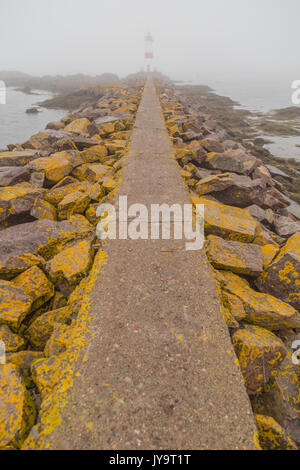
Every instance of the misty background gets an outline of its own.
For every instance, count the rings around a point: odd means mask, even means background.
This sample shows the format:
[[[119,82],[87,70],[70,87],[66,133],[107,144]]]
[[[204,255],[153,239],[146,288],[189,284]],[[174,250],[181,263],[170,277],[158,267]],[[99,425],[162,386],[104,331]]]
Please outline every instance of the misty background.
[[[235,80],[286,80],[290,82],[300,77],[299,56],[300,32],[300,0],[115,0],[110,2],[106,0],[1,0],[0,5],[1,26],[0,30],[1,48],[0,70],[19,70],[33,75],[82,73],[94,75],[106,72],[112,72],[122,76],[139,71],[144,64],[144,36],[149,31],[154,35],[154,65],[158,70],[174,79],[183,79],[206,83],[216,79]]]

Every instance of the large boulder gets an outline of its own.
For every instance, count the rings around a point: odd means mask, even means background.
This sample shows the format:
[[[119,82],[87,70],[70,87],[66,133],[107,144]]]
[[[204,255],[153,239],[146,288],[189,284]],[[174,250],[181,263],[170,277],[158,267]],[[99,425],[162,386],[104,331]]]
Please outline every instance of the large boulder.
[[[0,328],[0,341],[4,342],[5,346],[5,353],[8,354],[18,352],[19,350],[24,348],[25,344],[25,342],[23,338],[12,332],[8,326],[6,325],[1,325]]]
[[[232,339],[234,348],[239,361],[241,370],[245,383],[247,391],[249,395],[260,393],[271,377],[275,376],[280,365],[286,356],[287,352],[283,342],[273,333],[262,328],[255,326],[247,325],[242,329],[238,329],[233,332]]]
[[[0,278],[10,278],[41,262],[39,255],[46,259],[50,259],[55,253],[56,246],[61,243],[65,243],[74,239],[81,239],[86,237],[95,229],[82,215],[75,215],[66,221],[58,222],[47,220],[41,220],[11,227],[1,232],[0,269]]]
[[[23,150],[21,151],[10,151],[0,152],[0,167],[9,167],[24,166],[28,163],[35,159],[40,157],[39,153],[35,150]]]
[[[80,118],[73,121],[68,125],[65,128],[65,132],[69,132],[77,134],[89,134],[89,130],[91,127],[91,123],[88,119],[84,118]]]
[[[257,159],[253,156],[243,151],[238,149],[239,150],[228,150],[222,153],[214,153],[218,151],[213,151],[207,155],[206,163],[210,168],[214,169],[218,169],[224,171],[229,171],[234,172],[239,174],[248,175],[254,170],[257,164]]]
[[[0,450],[18,448],[26,436],[27,433],[34,424],[36,416],[36,411],[32,400],[29,393],[26,389],[17,366],[10,364],[5,364],[0,367]]]
[[[103,144],[98,144],[100,145],[95,145],[94,147],[87,149],[86,149],[81,152],[81,156],[83,160],[83,163],[93,163],[99,161],[103,163],[111,157],[108,157],[108,152],[106,148]]]
[[[74,290],[76,286],[88,273],[91,267],[93,256],[93,247],[90,241],[86,240],[83,240],[69,247],[59,253],[47,263],[46,268],[52,281],[63,294],[68,295]]]
[[[15,331],[18,330],[22,322],[30,311],[31,310],[32,300],[29,295],[26,294],[22,288],[16,286],[9,282],[1,280],[0,283],[0,324],[4,324],[10,327]]]
[[[210,175],[205,177],[200,180],[197,184],[195,188],[195,192],[201,196],[210,193],[217,191],[222,191],[233,185],[233,179],[231,178],[229,173],[222,173],[224,174]]]
[[[31,309],[36,310],[54,296],[54,286],[49,280],[41,269],[37,266],[34,266],[20,274],[11,281],[13,285],[20,288],[30,297],[32,301],[32,305]]]
[[[55,221],[56,220],[57,220],[56,208],[51,204],[45,200],[41,198],[40,198],[35,201],[35,202],[30,212],[30,215],[36,219],[41,220],[46,219]]]
[[[229,178],[233,182],[229,187],[216,193],[211,194],[226,204],[244,208],[251,204],[255,204],[259,206],[263,205],[266,189],[266,183],[261,179],[257,179],[253,180],[246,176],[239,175],[232,173]]]
[[[72,175],[81,181],[85,181],[96,182],[102,179],[107,173],[110,169],[107,165],[97,164],[83,164],[73,170]]]
[[[296,308],[300,310],[300,231],[291,236],[288,240],[274,260],[255,282],[258,289],[262,292],[266,292],[273,295],[292,305]]]
[[[282,237],[288,237],[292,235],[297,232],[300,232],[300,221],[295,221],[288,217],[282,216],[276,216],[274,222],[274,224],[275,230],[278,235]]]
[[[68,306],[55,310],[49,311],[37,317],[30,325],[25,332],[25,336],[29,341],[32,347],[37,350],[42,351],[44,350],[45,346],[51,335],[56,324],[61,324],[66,323],[71,321],[72,315],[72,309]]]
[[[249,323],[263,327],[273,331],[289,328],[300,328],[300,313],[291,306],[272,296],[267,294],[263,294],[251,289],[246,280],[228,271],[222,271],[220,281],[224,290],[238,297],[242,302],[245,310],[247,314],[246,319]]]
[[[287,433],[272,417],[263,415],[256,415],[256,421],[259,434],[259,441],[260,445],[263,450],[299,450],[295,443]]]
[[[90,198],[85,192],[75,191],[65,196],[63,200],[58,204],[58,216],[59,220],[67,219],[75,213],[83,213],[86,209],[90,202]]]
[[[204,149],[208,152],[216,152],[220,153],[224,152],[224,148],[222,144],[216,140],[207,138],[205,139],[203,139],[199,142]]]
[[[37,188],[32,187],[29,183],[25,182],[11,187],[9,185],[8,187],[0,188],[0,221],[3,221],[7,219],[11,216],[21,216],[29,213],[35,202],[39,197],[43,194],[44,190]]]
[[[249,243],[253,242],[258,228],[258,223],[252,218],[248,212],[242,209],[225,205],[211,200],[204,197],[196,198],[198,197],[192,197],[193,204],[203,204],[205,212],[204,221],[205,233],[219,236],[226,239]]]
[[[70,162],[64,158],[60,156],[54,154],[49,157],[42,157],[31,162],[29,166],[32,170],[43,173],[50,184],[55,184],[69,174],[72,170],[72,166]]]
[[[215,268],[220,269],[228,270],[238,274],[250,275],[256,277],[263,271],[262,254],[262,250],[260,246],[252,244],[248,244],[234,241],[227,241],[213,235],[208,236],[207,254],[210,261]]]
[[[0,167],[0,187],[12,186],[16,184],[24,182],[28,182],[30,179],[30,172],[28,168],[24,167]]]

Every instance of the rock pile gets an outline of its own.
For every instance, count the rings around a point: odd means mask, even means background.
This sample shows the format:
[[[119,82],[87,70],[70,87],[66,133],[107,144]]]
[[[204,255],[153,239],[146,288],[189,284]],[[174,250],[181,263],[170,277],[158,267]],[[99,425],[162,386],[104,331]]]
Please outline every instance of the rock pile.
[[[247,151],[240,143],[232,141],[219,123],[213,120],[197,105],[188,105],[186,97],[177,89],[160,84],[160,96],[167,128],[174,145],[176,159],[181,168],[181,172],[194,204],[205,204],[204,223],[207,255],[214,273],[220,300],[220,309],[231,333],[232,340],[256,418],[260,444],[263,449],[296,449],[300,444],[300,365],[292,361],[293,342],[300,338],[300,206],[291,200],[285,188],[274,178],[263,162]]]
[[[35,135],[22,145],[9,145],[7,151],[0,153],[0,225],[1,233],[0,256],[0,339],[6,346],[6,363],[0,366],[0,449],[20,448],[26,438],[28,442],[37,435],[40,424],[51,423],[55,412],[50,405],[53,395],[57,395],[61,401],[71,376],[70,367],[83,340],[81,335],[86,323],[83,301],[93,270],[94,256],[98,257],[97,266],[104,257],[95,236],[96,210],[100,203],[112,197],[118,185],[128,143],[143,87],[125,85],[107,89],[106,93],[99,101],[74,111],[58,122],[49,123],[46,130]]]

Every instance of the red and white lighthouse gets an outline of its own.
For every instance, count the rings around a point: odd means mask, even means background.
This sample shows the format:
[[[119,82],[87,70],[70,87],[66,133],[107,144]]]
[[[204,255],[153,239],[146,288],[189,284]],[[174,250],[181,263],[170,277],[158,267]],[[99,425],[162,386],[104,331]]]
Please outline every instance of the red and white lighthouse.
[[[154,57],[153,46],[154,39],[152,35],[149,32],[145,37],[145,52],[146,70],[147,72],[151,72],[153,67],[152,66]]]

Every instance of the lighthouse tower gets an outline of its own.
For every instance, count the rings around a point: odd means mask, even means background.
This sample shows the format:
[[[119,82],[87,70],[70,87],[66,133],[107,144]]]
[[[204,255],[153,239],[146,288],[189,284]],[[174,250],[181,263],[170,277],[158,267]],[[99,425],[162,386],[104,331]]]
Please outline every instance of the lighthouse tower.
[[[154,60],[153,45],[154,39],[152,35],[149,32],[145,37],[145,52],[146,70],[147,72],[151,72],[152,70],[153,58]]]

